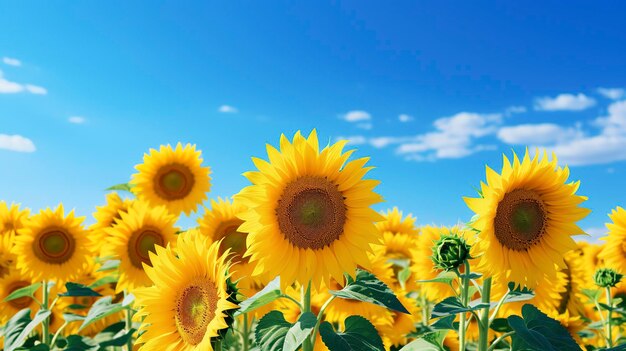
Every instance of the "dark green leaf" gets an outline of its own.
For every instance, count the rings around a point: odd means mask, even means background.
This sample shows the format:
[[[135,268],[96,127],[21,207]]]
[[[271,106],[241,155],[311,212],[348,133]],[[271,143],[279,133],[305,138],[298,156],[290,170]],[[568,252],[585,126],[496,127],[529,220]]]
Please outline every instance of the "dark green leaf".
[[[434,323],[430,326],[434,329],[445,330],[447,329],[452,330],[458,330],[458,323],[454,323],[454,321],[456,317],[456,315],[451,315],[439,319]]]
[[[133,186],[131,184],[127,183],[123,183],[115,185],[114,185],[104,190],[109,191],[121,191],[132,192],[131,190]]]
[[[265,305],[272,302],[281,296],[280,285],[280,281],[278,276],[277,278],[273,280],[260,291],[251,297],[247,299],[240,303],[240,308],[235,312],[235,316],[245,313],[249,312]]]
[[[44,344],[39,344],[35,345],[26,347],[20,347],[14,350],[17,351],[49,351],[50,349],[50,347],[48,345]]]
[[[28,322],[21,330],[17,336],[13,339],[9,339],[9,335],[5,336],[6,341],[5,344],[5,351],[11,351],[18,347],[23,345],[24,342],[30,333],[52,313],[48,310],[45,311],[41,310],[36,313],[34,318],[30,321],[30,310],[28,309],[28,313],[26,316]],[[7,329],[9,326],[7,323]],[[19,312],[26,311],[23,310]],[[25,319],[21,321],[25,321]]]
[[[367,302],[386,307],[392,310],[404,313],[409,314],[408,310],[404,307],[389,287],[379,280],[376,276],[369,272],[358,269],[356,276],[356,280],[352,280],[348,275],[348,284],[340,291],[329,290],[330,293],[338,297],[346,299],[350,299]]]
[[[89,285],[89,288],[94,289],[102,286],[105,285],[117,282],[117,278],[113,276],[107,275],[97,280],[93,283]]]
[[[467,312],[477,310],[482,308],[486,305],[479,302],[478,300],[476,304],[470,304],[470,306],[466,307],[460,302],[458,298],[452,296],[446,298],[434,306],[432,311],[431,318],[437,318],[449,316],[458,314],[463,312]]]
[[[102,296],[102,295],[86,286],[81,284],[70,282],[68,282],[65,284],[67,292],[58,294],[61,296],[66,297],[95,296]]]
[[[125,308],[119,303],[112,303],[112,296],[105,296],[94,303],[90,309],[84,321],[79,330],[80,331],[90,324],[108,316],[112,314],[117,313],[123,310]]]
[[[5,303],[6,302],[19,298],[24,297],[28,297],[26,296],[33,298],[36,291],[41,287],[42,283],[38,282],[22,288],[18,289],[14,291],[6,297],[4,299]]]
[[[497,332],[501,332],[504,333],[510,331],[511,331],[511,329],[506,318],[497,318],[493,320],[494,321],[490,324],[490,328]]]
[[[125,330],[117,334],[121,334],[113,337],[108,340],[99,342],[99,346],[102,348],[110,346],[118,346],[118,347],[126,345],[128,341],[133,335],[133,334],[136,330],[132,328],[129,331]]]
[[[330,323],[324,321],[320,326],[320,334],[324,343],[330,351],[381,351],[385,350],[382,340],[373,325],[366,319],[360,316],[350,316],[345,319],[345,330],[342,332],[336,332]]]
[[[577,351],[581,350],[569,333],[559,322],[549,317],[534,306],[526,303],[522,308],[522,313],[523,319],[518,316],[509,316],[508,320],[510,327],[516,332],[511,336],[513,350],[531,350],[554,351]]]
[[[282,312],[278,311],[271,311],[261,318],[258,323],[255,330],[255,339],[260,348],[265,351],[282,351],[286,336],[292,326],[292,324],[286,321],[283,316]]]
[[[296,351],[306,338],[310,335],[314,328],[316,324],[317,320],[316,316],[310,312],[305,313],[301,314],[297,322],[290,328],[285,337],[283,351]]]
[[[90,338],[85,336],[75,335],[71,335],[66,338],[67,342],[67,347],[63,350],[68,351],[94,351],[99,349],[98,344],[94,340]]]

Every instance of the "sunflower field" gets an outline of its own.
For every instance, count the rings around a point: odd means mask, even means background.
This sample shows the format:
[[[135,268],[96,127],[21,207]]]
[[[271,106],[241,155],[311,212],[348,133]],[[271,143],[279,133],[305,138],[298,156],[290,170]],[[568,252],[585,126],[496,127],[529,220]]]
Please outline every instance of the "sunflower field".
[[[603,245],[574,241],[571,236],[585,233],[576,223],[588,215],[585,196],[578,194],[579,182],[570,180],[569,168],[558,166],[557,157],[542,150],[528,150],[522,155],[504,155],[500,171],[486,167],[486,181],[480,182],[476,196],[462,199],[476,215],[453,227],[417,226],[415,217],[395,207],[380,213],[371,208],[384,200],[376,190],[379,181],[367,178],[369,158],[352,158],[344,140],[320,146],[315,129],[307,135],[281,136],[277,146],[266,145],[267,158],[252,158],[254,169],[244,173],[250,184],[228,199],[209,199],[211,172],[195,145],[161,146],[146,153],[128,182],[108,188],[104,204],[95,209],[93,225],[85,226],[85,218],[59,205],[37,211],[0,201],[0,302],[1,346],[5,351],[34,350],[252,351],[373,350],[494,350],[626,350],[626,288],[621,277],[626,268],[626,211],[618,206],[609,216],[608,234]],[[178,228],[179,216],[199,213],[196,227]]]

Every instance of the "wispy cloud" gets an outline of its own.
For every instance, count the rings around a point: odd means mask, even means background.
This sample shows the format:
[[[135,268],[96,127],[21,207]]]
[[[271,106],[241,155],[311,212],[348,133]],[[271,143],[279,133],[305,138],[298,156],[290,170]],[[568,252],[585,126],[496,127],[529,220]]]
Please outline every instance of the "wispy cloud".
[[[622,88],[603,88],[601,87],[597,89],[597,92],[601,95],[605,97],[613,100],[617,100],[622,98],[626,96],[626,90]]]
[[[22,65],[21,61],[15,58],[5,57],[4,56],[2,60],[5,64],[18,67]]]
[[[582,133],[579,128],[573,128],[563,127],[559,125],[550,123],[543,123],[539,124],[526,124],[514,126],[509,126],[500,128],[497,133],[497,137],[502,141],[508,144],[518,145],[522,144],[547,145],[565,141],[582,136]]]
[[[509,116],[514,114],[525,113],[527,110],[525,106],[510,106],[505,109],[504,114],[505,116]]]
[[[228,105],[221,105],[218,109],[219,112],[222,113],[238,113],[238,109],[236,107]]]
[[[360,135],[357,135],[353,136],[340,136],[335,139],[338,140],[347,140],[349,144],[354,145],[362,145],[367,143],[368,142],[366,137]]]
[[[411,116],[407,114],[400,114],[398,117],[398,119],[399,121],[404,123],[409,122],[415,119]]]
[[[15,82],[10,81],[3,76],[3,72],[0,70],[0,94],[8,94],[15,93],[28,92],[32,94],[43,95],[47,94],[47,90],[42,87],[30,84],[23,84]]]
[[[68,118],[68,122],[75,124],[82,124],[86,122],[86,120],[84,117],[80,116],[72,116]]]
[[[0,134],[0,149],[5,149],[10,151],[21,152],[28,152],[26,153],[35,152],[36,148],[33,142],[29,139],[20,135],[14,135]]]
[[[591,228],[586,228],[585,231],[588,235],[577,235],[576,238],[577,241],[581,240],[584,241],[592,243],[602,243],[599,239],[605,236],[606,236],[607,230],[605,227],[589,227]]]
[[[368,121],[372,119],[372,118],[371,114],[365,111],[361,110],[353,110],[339,116],[346,121],[351,122],[357,122]]]
[[[589,97],[582,93],[578,93],[577,95],[569,94],[560,94],[555,97],[545,97],[537,98],[535,102],[535,109],[545,111],[578,111],[586,109],[595,105],[596,102],[594,98]]]

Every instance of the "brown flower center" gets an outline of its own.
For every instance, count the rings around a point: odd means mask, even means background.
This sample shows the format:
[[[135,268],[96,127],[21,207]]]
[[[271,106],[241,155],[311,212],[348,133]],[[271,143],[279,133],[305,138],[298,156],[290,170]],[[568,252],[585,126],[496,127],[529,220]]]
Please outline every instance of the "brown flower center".
[[[540,241],[545,232],[547,221],[547,213],[544,203],[534,191],[523,189],[517,189],[507,193],[498,205],[494,223],[495,235],[500,243],[510,249],[518,251],[525,251]]]
[[[208,280],[205,280],[200,282],[193,284],[184,289],[177,299],[176,303],[175,322],[180,335],[185,342],[192,345],[198,345],[204,338],[209,324],[216,315],[217,303],[219,298],[217,288],[213,282]]]
[[[233,263],[244,262],[248,262],[250,259],[242,257],[246,251],[246,238],[247,234],[238,231],[239,226],[244,222],[238,219],[234,219],[220,224],[216,231],[216,240],[223,239],[219,253],[220,257],[226,249],[230,248],[232,253],[234,253],[233,258]]]
[[[306,249],[320,249],[333,243],[342,234],[346,216],[346,208],[343,196],[335,184],[323,177],[304,176],[297,179],[286,186],[276,208],[276,212],[280,229],[284,236],[295,246]]]
[[[69,260],[74,254],[76,247],[75,239],[65,228],[49,228],[40,232],[32,244],[33,252],[38,259],[47,263],[57,264],[61,264]]]
[[[142,228],[131,235],[128,246],[128,252],[131,263],[136,267],[140,269],[143,269],[142,263],[150,264],[149,252],[155,252],[155,245],[164,246],[164,239],[159,230],[155,228],[147,227],[146,228]]]
[[[161,167],[155,177],[154,189],[157,195],[162,198],[169,201],[178,200],[187,196],[191,191],[195,182],[194,176],[193,175],[188,167],[181,164],[175,163]]]
[[[30,306],[33,301],[31,297],[27,296],[24,296],[19,298],[8,301],[8,304],[16,309],[21,310],[25,308]],[[17,281],[9,284],[8,288],[5,290],[8,292],[7,296],[19,289],[26,287],[30,285],[27,281]]]

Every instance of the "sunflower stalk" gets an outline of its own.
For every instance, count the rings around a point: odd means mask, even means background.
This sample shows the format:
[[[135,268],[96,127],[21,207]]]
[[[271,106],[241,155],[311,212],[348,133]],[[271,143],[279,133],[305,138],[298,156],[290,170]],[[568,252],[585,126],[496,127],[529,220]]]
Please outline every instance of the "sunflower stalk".
[[[132,329],[132,323],[133,311],[130,305],[125,309],[125,323],[126,323],[125,327],[127,331],[127,333],[130,333]],[[132,351],[133,349],[133,341],[132,334],[128,339],[127,343],[126,344],[127,351]],[[125,297],[127,295],[126,291],[125,293]]]
[[[68,323],[69,322],[65,321],[62,326],[58,329],[52,338],[50,345],[55,345],[55,343],[57,339],[60,334],[65,328],[68,324]]]
[[[301,315],[307,312],[311,312],[311,282],[309,281],[305,290],[304,284],[302,287],[302,304]],[[305,338],[302,345],[302,351],[313,351],[313,343],[312,338],[314,341],[315,334],[310,338]]]
[[[607,311],[608,312],[607,319],[606,327],[607,331],[606,330],[607,340],[607,347],[609,348],[613,347],[612,326],[612,311],[613,307],[612,302],[612,297],[610,285],[605,288],[607,301],[607,306],[609,307]]]
[[[468,260],[465,260],[464,265],[465,269],[463,274],[461,275],[457,269],[457,275],[459,276],[461,283],[461,302],[464,307],[467,307],[469,303],[470,270],[470,266]],[[466,347],[466,333],[468,320],[467,319],[467,312],[460,312],[459,335],[459,350],[464,351]]]
[[[244,312],[243,319],[243,335],[242,333],[243,339],[243,351],[248,351],[249,347],[249,337],[248,332],[249,334],[248,323],[248,314]]]
[[[484,278],[481,294],[481,302],[486,305],[481,312],[481,316],[479,320],[479,338],[478,351],[488,351],[489,342],[488,337],[490,322],[489,314],[490,310],[490,295],[491,289],[492,277]]]
[[[42,326],[42,343],[50,346],[50,337],[49,333],[50,319],[50,315],[43,320]],[[43,290],[42,303],[41,308],[44,312],[49,310],[49,305],[48,307],[49,299],[48,282],[44,280],[42,286]]]

